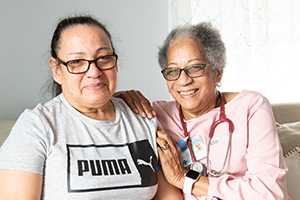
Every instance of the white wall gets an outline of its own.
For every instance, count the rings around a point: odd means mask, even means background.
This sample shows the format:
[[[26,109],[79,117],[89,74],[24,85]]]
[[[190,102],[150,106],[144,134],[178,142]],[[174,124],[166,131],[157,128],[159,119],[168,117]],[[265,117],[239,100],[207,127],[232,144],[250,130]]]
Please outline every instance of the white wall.
[[[115,39],[115,45],[120,58],[118,63],[119,69],[117,90],[136,89],[141,90],[151,101],[161,99],[169,99],[166,85],[160,73],[160,69],[157,63],[157,56],[158,47],[168,34],[168,25],[167,21],[168,14],[167,1],[159,0],[89,0],[85,1],[79,0],[53,0],[49,1],[33,0],[0,0],[0,61],[1,65],[0,80],[0,120],[15,120],[23,110],[27,108],[32,108],[38,103],[45,100],[41,91],[50,75],[50,68],[48,64],[48,59],[50,55],[50,43],[53,32],[59,18],[67,16],[71,14],[79,14],[90,13],[100,20],[108,24],[108,28]]]

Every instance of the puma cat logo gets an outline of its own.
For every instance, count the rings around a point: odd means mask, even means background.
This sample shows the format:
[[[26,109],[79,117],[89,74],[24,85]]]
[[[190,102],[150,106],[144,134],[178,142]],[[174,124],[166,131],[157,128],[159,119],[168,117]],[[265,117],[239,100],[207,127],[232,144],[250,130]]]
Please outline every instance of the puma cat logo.
[[[149,163],[143,160],[139,159],[137,159],[138,166],[139,165],[148,165],[153,171],[154,173],[155,171],[151,163],[152,163],[152,156],[150,156],[150,162]]]

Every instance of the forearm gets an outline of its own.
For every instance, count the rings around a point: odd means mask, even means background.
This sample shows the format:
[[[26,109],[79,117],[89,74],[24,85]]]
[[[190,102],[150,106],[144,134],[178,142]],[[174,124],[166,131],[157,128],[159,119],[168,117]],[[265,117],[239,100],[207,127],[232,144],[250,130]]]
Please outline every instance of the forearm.
[[[207,177],[201,176],[194,184],[192,188],[192,194],[198,196],[206,196],[208,192],[209,184],[209,179]]]
[[[161,200],[159,199],[166,200],[182,200],[183,198],[179,189],[175,187],[169,183],[168,183],[163,174],[161,169],[159,169],[158,172],[158,190],[154,198],[154,200]]]

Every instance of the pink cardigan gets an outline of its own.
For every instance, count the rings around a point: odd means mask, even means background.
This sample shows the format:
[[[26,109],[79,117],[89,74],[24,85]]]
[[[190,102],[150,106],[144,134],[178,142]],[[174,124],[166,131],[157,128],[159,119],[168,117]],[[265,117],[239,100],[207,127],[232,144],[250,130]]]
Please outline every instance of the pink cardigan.
[[[243,90],[232,100],[225,105],[225,112],[227,117],[233,121],[235,128],[232,137],[230,153],[224,171],[231,174],[216,178],[209,177],[210,184],[207,197],[198,197],[184,194],[184,199],[224,199],[237,200],[246,199],[257,200],[261,199],[266,200],[277,199],[288,200],[286,181],[285,176],[288,171],[283,159],[281,147],[276,129],[272,111],[269,101],[258,92]],[[159,121],[167,133],[171,134],[175,141],[179,142],[184,136],[178,113],[175,102],[158,101],[153,103]],[[219,118],[219,108],[215,108],[204,115],[194,119],[186,121],[187,129],[193,141],[200,137],[204,144],[205,148],[207,147],[209,130],[213,122]],[[212,169],[219,170],[222,165],[228,141],[228,125],[221,125],[215,132],[210,149],[210,159]],[[206,167],[206,157],[199,161]]]

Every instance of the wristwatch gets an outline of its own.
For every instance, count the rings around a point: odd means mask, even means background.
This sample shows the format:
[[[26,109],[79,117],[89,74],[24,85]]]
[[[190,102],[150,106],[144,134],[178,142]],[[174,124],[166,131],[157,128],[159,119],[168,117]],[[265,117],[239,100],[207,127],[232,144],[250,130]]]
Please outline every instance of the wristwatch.
[[[185,178],[183,190],[184,193],[189,194],[191,195],[192,189],[193,184],[201,177],[201,173],[198,172],[191,169],[185,174]]]

